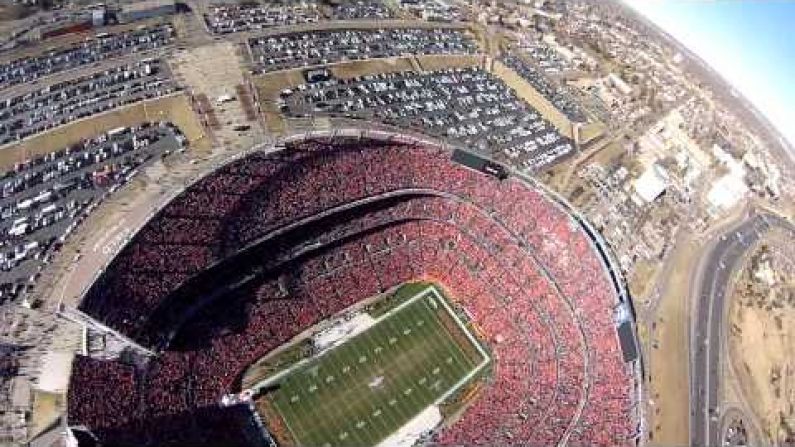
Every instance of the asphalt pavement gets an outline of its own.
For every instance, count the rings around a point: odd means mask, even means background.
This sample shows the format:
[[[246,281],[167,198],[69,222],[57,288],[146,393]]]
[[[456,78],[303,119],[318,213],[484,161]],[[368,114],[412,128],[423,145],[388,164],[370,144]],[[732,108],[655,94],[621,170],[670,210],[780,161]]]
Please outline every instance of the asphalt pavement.
[[[734,226],[711,242],[713,246],[709,251],[701,264],[696,308],[691,333],[690,394],[691,398],[690,437],[692,446],[720,446],[720,415],[723,409],[719,407],[719,395],[721,375],[721,332],[727,291],[732,276],[741,265],[745,253],[756,244],[763,235],[773,227],[779,227],[795,231],[792,224],[779,217],[766,213],[752,212],[750,216],[740,224]]]

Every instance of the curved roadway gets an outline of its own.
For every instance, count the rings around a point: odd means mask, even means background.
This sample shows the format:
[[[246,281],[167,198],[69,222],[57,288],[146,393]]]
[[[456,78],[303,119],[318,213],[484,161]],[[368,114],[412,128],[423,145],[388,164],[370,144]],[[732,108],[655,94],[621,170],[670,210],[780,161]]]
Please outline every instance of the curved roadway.
[[[751,211],[750,215],[742,222],[731,227],[708,242],[709,248],[700,263],[693,288],[696,305],[690,328],[691,357],[690,366],[690,438],[692,446],[721,446],[720,433],[721,409],[719,405],[719,388],[721,377],[721,338],[724,310],[731,277],[741,265],[745,253],[758,242],[767,231],[774,227],[793,229],[793,225],[780,217],[764,212]]]

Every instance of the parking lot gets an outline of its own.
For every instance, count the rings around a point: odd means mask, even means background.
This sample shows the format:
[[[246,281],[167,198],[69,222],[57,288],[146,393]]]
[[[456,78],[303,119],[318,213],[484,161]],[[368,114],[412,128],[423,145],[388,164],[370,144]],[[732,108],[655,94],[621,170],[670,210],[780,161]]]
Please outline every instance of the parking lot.
[[[282,3],[266,3],[260,4],[252,2],[237,4],[214,4],[209,6],[205,15],[205,21],[208,28],[214,34],[227,34],[236,32],[251,31],[276,26],[294,25],[308,23],[315,23],[321,19],[320,10],[315,2],[303,2],[295,4],[290,2]]]
[[[28,93],[4,98],[0,97],[0,145],[8,143],[78,119],[96,114],[127,104],[172,93],[180,89],[173,80],[169,68],[159,59],[147,59],[133,63],[125,64],[67,81],[56,83]]]
[[[478,51],[477,44],[465,31],[453,29],[379,29],[375,30],[350,30],[306,32],[248,39],[256,72],[262,73],[305,66],[311,66],[349,60],[356,60],[397,56],[405,54],[473,54]]]
[[[573,151],[572,141],[559,134],[555,128],[496,77],[479,68],[463,68],[424,72],[411,71],[396,73],[368,75],[346,80],[333,78],[306,84],[282,92],[279,101],[281,111],[288,116],[301,117],[325,115],[376,120],[388,124],[421,131],[444,138],[511,164],[519,169],[531,172],[539,170]]]
[[[332,18],[339,20],[364,19],[386,19],[395,18],[393,13],[381,0],[355,0],[353,1],[343,2],[332,7]]]
[[[312,0],[292,1],[263,0],[248,2],[218,2],[209,4],[203,17],[210,33],[221,34],[254,31],[271,27],[315,23],[325,20],[348,21],[353,20],[387,20],[396,18],[394,12],[381,0],[351,0],[336,3],[332,2]]]
[[[448,0],[400,0],[400,5],[403,10],[409,13],[417,18],[429,21],[446,22],[462,21],[466,19],[469,13],[466,7],[461,4]]]
[[[569,119],[576,122],[586,122],[587,118],[584,112],[574,97],[562,87],[551,80],[540,70],[521,58],[511,54],[507,54],[501,59],[504,64],[515,71],[533,87],[537,91],[548,100],[561,112]]]
[[[31,82],[46,76],[78,67],[85,66],[115,57],[157,49],[169,44],[175,39],[174,29],[169,25],[156,25],[113,34],[99,33],[86,39],[81,42],[51,49],[35,57],[27,57],[11,60],[0,64],[0,89],[22,83]]]
[[[10,171],[0,173],[0,284],[0,302],[12,299],[32,283],[43,265],[47,263],[66,238],[83,219],[103,198],[133,178],[142,166],[182,147],[184,138],[178,129],[166,123],[152,125],[146,124],[132,128],[119,128],[86,142],[35,159]]]

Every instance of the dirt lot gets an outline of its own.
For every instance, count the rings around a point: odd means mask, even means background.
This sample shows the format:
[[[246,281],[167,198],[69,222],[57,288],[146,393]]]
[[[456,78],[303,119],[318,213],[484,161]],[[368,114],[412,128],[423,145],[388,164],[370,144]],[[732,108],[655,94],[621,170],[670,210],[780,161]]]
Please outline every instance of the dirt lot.
[[[484,56],[474,55],[420,55],[415,57],[418,64],[421,69],[425,71],[431,71],[449,68],[463,68],[477,66],[483,67],[484,63]]]
[[[242,70],[242,48],[226,41],[212,44],[177,52],[169,62],[176,78],[185,85],[195,95],[204,95],[212,105],[212,120],[215,125],[212,131],[212,136],[218,150],[244,150],[263,140],[262,129],[259,122],[252,122],[251,127],[245,130],[236,130],[237,126],[250,122],[243,105],[246,100],[236,97],[236,90],[244,89],[247,82]],[[217,98],[230,94],[235,99],[218,102]]]
[[[64,396],[60,394],[56,394],[36,390],[33,394],[33,409],[31,415],[30,434],[34,436],[43,431],[54,423],[57,418],[61,416],[61,411],[64,404]]]
[[[284,133],[286,126],[285,120],[279,110],[276,100],[282,90],[305,82],[302,73],[300,69],[283,71],[261,75],[253,78],[253,83],[257,91],[257,97],[259,101],[262,115],[268,132],[272,134],[277,135]]]
[[[689,397],[688,364],[689,353],[687,332],[688,318],[688,303],[690,276],[695,274],[697,258],[694,254],[699,250],[700,242],[685,236],[671,254],[668,262],[672,262],[668,277],[667,286],[661,292],[659,304],[654,315],[641,328],[646,336],[644,344],[649,380],[649,399],[654,401],[648,413],[648,423],[651,433],[649,441],[651,445],[686,445],[689,441]]]
[[[761,427],[766,442],[773,444],[795,439],[795,335],[795,249],[783,234],[774,232],[751,255],[749,264],[738,280],[730,303],[728,343],[732,368],[739,382],[742,392]],[[763,273],[767,268],[776,273],[768,277]]]
[[[590,142],[603,135],[606,131],[606,126],[600,123],[589,123],[581,127],[579,134],[580,144],[586,144]]]
[[[79,120],[36,135],[20,142],[8,144],[0,149],[0,169],[6,169],[33,156],[48,153],[102,133],[117,127],[133,125],[148,121],[171,121],[182,130],[191,144],[200,149],[207,145],[203,129],[191,110],[187,98],[182,93],[119,108],[99,115]]]
[[[659,270],[659,263],[643,259],[637,262],[634,267],[631,275],[628,280],[629,286],[632,296],[641,297],[648,296],[651,292],[656,278],[656,274]]]

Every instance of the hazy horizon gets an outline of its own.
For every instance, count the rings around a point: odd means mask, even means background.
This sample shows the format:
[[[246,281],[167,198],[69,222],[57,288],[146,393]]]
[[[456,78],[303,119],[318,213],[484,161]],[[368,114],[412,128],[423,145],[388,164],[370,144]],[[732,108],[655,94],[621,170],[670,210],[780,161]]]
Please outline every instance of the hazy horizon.
[[[791,34],[791,24],[795,22],[795,2],[771,1],[748,2],[740,1],[623,0],[627,4],[660,27],[705,61],[758,109],[788,141],[790,145],[795,146],[795,114],[793,110],[795,99],[795,41]]]

